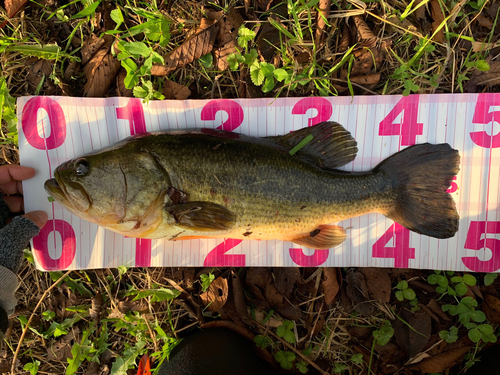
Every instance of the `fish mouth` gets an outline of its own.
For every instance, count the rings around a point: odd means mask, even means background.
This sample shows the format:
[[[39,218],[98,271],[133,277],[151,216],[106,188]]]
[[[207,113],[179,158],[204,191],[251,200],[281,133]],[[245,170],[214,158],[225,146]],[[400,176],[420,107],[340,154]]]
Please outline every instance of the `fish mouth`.
[[[84,213],[90,208],[90,200],[84,189],[77,183],[63,181],[57,170],[54,174],[54,178],[46,180],[44,187],[47,193],[53,197],[58,202],[64,206],[72,212],[77,212]]]

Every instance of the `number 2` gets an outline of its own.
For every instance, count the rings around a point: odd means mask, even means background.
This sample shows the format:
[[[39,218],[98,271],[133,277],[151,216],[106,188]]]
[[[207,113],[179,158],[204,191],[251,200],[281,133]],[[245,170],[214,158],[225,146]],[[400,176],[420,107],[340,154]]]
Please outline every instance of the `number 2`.
[[[246,259],[244,254],[225,254],[229,251],[238,245],[243,241],[239,239],[224,239],[224,241],[211,250],[204,260],[204,267],[224,267],[228,266],[237,267],[244,267]]]

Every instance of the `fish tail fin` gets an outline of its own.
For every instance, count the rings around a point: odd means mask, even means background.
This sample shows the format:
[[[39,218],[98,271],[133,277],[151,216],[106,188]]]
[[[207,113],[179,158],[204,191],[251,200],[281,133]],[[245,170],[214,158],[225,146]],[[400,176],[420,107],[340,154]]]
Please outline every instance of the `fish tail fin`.
[[[394,206],[385,213],[386,216],[414,232],[437,238],[449,238],[454,236],[458,229],[459,217],[453,198],[447,191],[453,178],[459,171],[460,156],[458,151],[451,148],[450,144],[438,144],[434,145],[427,143],[409,147],[395,154],[378,165],[375,170],[383,173],[390,178],[396,194]]]

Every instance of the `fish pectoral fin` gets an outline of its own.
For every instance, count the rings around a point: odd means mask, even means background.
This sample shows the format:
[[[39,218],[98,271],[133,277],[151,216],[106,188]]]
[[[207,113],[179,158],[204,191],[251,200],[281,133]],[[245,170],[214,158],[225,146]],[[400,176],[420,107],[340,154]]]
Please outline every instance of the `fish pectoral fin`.
[[[189,202],[181,204],[169,205],[165,206],[165,210],[174,218],[178,227],[198,231],[226,230],[232,227],[235,223],[236,215],[224,207],[220,205],[210,202]]]
[[[335,169],[347,164],[355,159],[358,150],[357,143],[348,131],[341,125],[335,122],[323,122],[311,127],[303,128],[283,136],[267,137],[268,139],[290,151],[309,136],[312,140],[295,153],[293,156],[322,168]]]
[[[336,246],[344,242],[346,235],[345,229],[343,227],[332,225],[321,225],[316,229],[311,232],[296,238],[291,239],[291,241],[299,245],[314,249],[328,249]]]

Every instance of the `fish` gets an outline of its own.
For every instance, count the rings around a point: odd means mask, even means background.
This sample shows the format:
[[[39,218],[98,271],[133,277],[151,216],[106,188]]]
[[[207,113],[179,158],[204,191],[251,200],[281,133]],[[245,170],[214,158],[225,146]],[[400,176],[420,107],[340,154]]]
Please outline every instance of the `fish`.
[[[443,239],[453,237],[458,230],[459,217],[454,200],[447,190],[459,170],[460,154],[447,143],[437,144],[424,143],[410,146],[392,155],[368,171],[347,172],[338,169],[354,160],[358,151],[357,142],[343,126],[335,122],[323,122],[282,136],[256,137],[209,128],[135,135],[106,148],[66,161],[56,168],[53,178],[46,181],[44,186],[47,193],[73,214],[117,233],[137,238],[179,240],[205,238],[229,238],[251,240],[282,240],[315,249],[328,249],[339,245],[347,238],[346,229],[334,223],[369,213],[380,213],[418,234]]]

